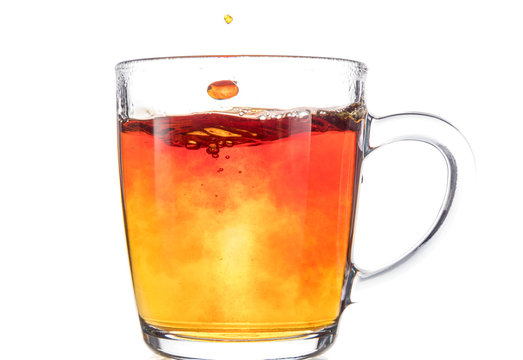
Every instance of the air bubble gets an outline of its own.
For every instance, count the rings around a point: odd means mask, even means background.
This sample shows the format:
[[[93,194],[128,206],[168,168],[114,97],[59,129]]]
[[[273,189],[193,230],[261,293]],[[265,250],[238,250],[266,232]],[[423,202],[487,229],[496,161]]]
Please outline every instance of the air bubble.
[[[310,115],[311,115],[309,111],[307,110],[303,111],[302,111],[297,114],[298,120],[298,121],[303,122],[309,122],[310,120]]]
[[[197,142],[193,140],[188,140],[185,145],[186,149],[192,150],[196,150],[200,148],[200,144]]]
[[[218,155],[219,149],[217,144],[212,143],[210,144],[209,144],[206,150],[207,153],[213,155]],[[219,156],[215,156],[217,157]]]
[[[233,142],[229,140],[226,140],[225,142],[225,146],[227,147],[231,147],[233,146]]]
[[[262,121],[267,119],[268,118],[264,115],[261,115],[259,118],[259,120],[263,120]]]
[[[218,158],[219,156],[219,154],[217,153],[215,153],[213,154],[212,155],[213,158]]]
[[[244,114],[243,110],[242,112],[241,110],[238,115],[241,116],[245,115]]]

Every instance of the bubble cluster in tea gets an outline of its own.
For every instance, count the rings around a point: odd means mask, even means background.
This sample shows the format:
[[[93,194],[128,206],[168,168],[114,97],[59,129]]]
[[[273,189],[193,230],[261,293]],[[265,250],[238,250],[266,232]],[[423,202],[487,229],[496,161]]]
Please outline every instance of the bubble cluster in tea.
[[[358,138],[366,110],[362,104],[356,103],[341,109],[276,109],[234,108],[229,111],[155,117],[148,119],[129,119],[120,123],[122,189],[133,282],[140,315],[147,323],[169,331],[224,339],[263,338],[321,328],[333,324],[338,315],[346,266],[349,254],[356,164],[359,160]]]

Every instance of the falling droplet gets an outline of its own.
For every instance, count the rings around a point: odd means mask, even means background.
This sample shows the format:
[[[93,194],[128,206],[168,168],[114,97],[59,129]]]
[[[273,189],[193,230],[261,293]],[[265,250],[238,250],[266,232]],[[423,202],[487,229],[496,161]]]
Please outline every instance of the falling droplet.
[[[230,159],[230,157],[231,156],[227,155],[226,154],[225,159]]]
[[[235,82],[230,80],[219,80],[221,81],[216,81],[210,84],[207,89],[208,95],[215,99],[220,100],[224,100],[229,99],[237,95],[239,91],[239,89]]]
[[[218,172],[222,172],[225,170],[222,168],[220,168],[216,171]]]
[[[228,14],[224,16],[224,19],[227,24],[230,24],[233,20],[233,18],[229,15]]]

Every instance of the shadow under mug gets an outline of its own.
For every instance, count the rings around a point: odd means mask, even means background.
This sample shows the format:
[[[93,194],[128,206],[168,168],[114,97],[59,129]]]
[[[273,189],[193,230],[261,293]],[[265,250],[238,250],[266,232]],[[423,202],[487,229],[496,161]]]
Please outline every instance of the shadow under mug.
[[[155,351],[168,357],[203,359],[233,358],[252,359],[302,358],[316,355],[333,343],[340,314],[350,302],[350,290],[355,277],[369,278],[391,270],[406,260],[440,229],[454,199],[458,180],[458,167],[469,150],[466,141],[452,125],[435,116],[410,113],[377,118],[368,114],[364,98],[365,65],[354,61],[326,58],[266,56],[213,56],[161,58],[127,61],[116,65],[120,169],[125,227],[135,296],[145,341]],[[448,170],[447,190],[438,217],[425,237],[400,259],[381,269],[364,271],[352,262],[351,253],[361,163],[371,151],[385,144],[403,140],[415,140],[431,144],[444,155]]]

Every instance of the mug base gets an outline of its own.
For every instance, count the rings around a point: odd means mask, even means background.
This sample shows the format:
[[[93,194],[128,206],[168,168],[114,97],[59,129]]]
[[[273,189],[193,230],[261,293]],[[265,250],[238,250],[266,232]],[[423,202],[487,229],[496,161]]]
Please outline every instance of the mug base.
[[[152,350],[162,356],[177,359],[226,360],[237,360],[303,359],[315,356],[326,350],[333,342],[336,334],[337,324],[330,325],[321,329],[291,336],[259,339],[243,339],[239,340],[225,339],[201,338],[194,336],[188,336],[182,332],[166,331],[153,326],[141,319],[143,336],[146,343]]]

